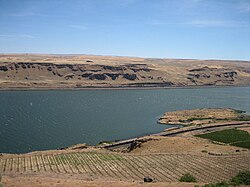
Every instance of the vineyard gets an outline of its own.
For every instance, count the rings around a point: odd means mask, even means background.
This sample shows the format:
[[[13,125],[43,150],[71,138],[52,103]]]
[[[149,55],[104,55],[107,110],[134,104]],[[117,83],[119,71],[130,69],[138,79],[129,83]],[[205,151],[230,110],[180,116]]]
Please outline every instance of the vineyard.
[[[221,156],[178,154],[163,154],[141,155],[110,153],[90,152],[71,152],[73,153],[53,154],[46,154],[42,153],[34,154],[27,154],[11,156],[0,156],[0,174],[4,175],[13,173],[18,174],[53,173],[84,174],[90,176],[110,177],[125,180],[142,180],[144,176],[149,176],[153,178],[157,181],[178,181],[181,176],[186,173],[190,173],[196,177],[199,182],[210,182],[226,180],[236,175],[240,171],[250,169],[250,157],[249,153],[238,155]]]

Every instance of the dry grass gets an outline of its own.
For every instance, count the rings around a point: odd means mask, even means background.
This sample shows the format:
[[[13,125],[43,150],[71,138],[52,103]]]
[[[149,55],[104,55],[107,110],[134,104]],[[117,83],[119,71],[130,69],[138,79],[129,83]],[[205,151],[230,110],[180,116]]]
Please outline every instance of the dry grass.
[[[5,89],[11,88],[15,89],[26,88],[58,88],[62,89],[69,88],[90,88],[96,87],[100,88],[107,87],[112,88],[117,87],[121,88],[136,87],[175,87],[196,86],[219,85],[250,85],[250,63],[239,61],[218,61],[196,60],[161,59],[150,59],[131,57],[97,56],[89,55],[44,55],[38,54],[34,55],[28,54],[6,54],[0,56],[0,88]],[[101,74],[105,79],[94,79],[85,75],[90,73],[95,74]],[[126,73],[137,77],[136,79],[130,80],[123,77]],[[104,68],[102,66],[110,66],[114,69]],[[116,77],[111,78],[110,74],[115,74]],[[116,69],[118,66],[120,70]]]

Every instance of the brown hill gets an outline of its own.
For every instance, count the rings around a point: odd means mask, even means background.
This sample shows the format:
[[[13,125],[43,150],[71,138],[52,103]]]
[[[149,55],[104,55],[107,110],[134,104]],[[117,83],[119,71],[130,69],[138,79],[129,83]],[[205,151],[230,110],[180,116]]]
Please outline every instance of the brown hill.
[[[242,61],[197,60],[177,59],[150,59],[130,57],[97,56],[85,55],[58,55],[2,54],[0,57],[0,88],[4,89],[13,88],[99,88],[146,87],[175,87],[198,86],[236,85],[250,85],[250,62]]]

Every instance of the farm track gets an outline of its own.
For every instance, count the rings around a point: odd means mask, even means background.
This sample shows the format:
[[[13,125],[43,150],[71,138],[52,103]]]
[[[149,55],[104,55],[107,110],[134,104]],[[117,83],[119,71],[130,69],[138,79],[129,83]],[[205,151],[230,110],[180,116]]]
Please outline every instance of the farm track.
[[[46,174],[50,173],[61,174],[84,174],[89,176],[102,177],[109,177],[124,180],[142,180],[144,176],[149,176],[154,178],[158,181],[169,182],[177,181],[182,175],[188,172],[193,174],[200,182],[213,182],[230,179],[240,171],[250,169],[250,155],[249,153],[238,155],[217,156],[193,154],[160,154],[142,155],[126,154],[110,153],[88,152],[71,152],[73,153],[53,154],[45,154],[41,153],[29,155],[29,154],[6,156],[0,156],[0,174],[5,175],[18,174]]]

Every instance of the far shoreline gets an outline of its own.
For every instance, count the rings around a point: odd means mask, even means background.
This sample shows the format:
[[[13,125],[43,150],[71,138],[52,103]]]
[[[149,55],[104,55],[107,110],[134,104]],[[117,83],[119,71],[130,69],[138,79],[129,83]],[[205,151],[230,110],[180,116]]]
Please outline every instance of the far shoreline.
[[[5,88],[0,88],[0,91],[71,91],[94,90],[153,90],[172,89],[191,89],[210,88],[239,88],[244,87],[242,88],[249,87],[250,87],[250,85],[217,85],[209,86],[211,85],[206,85],[204,86],[200,85],[198,86],[165,86],[167,87],[161,86],[148,87],[142,86],[137,86],[139,87],[133,86],[120,86],[108,87],[110,86],[104,87],[95,87],[97,86],[89,87],[90,86],[84,87],[15,87],[9,88],[11,87]]]

